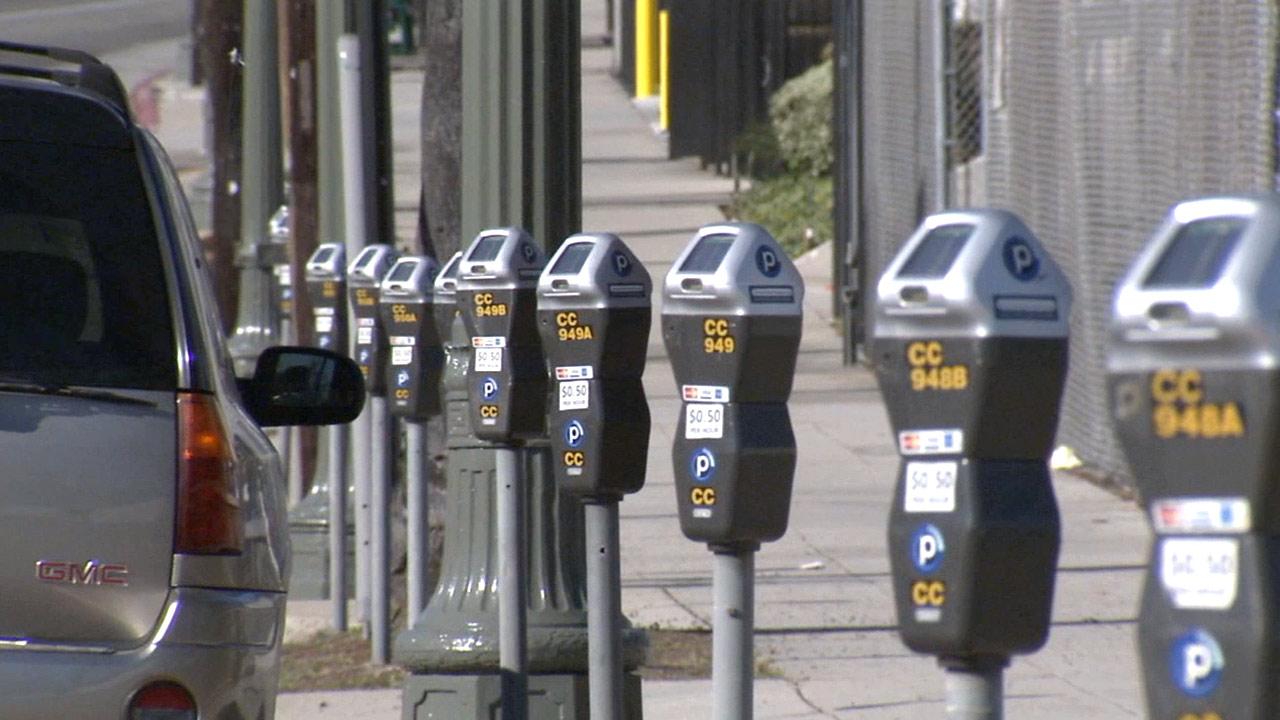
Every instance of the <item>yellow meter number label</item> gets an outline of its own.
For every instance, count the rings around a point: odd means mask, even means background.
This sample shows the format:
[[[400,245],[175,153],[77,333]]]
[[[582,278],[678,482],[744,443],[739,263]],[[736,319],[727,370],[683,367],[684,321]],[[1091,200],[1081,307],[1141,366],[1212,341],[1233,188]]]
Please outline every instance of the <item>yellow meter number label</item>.
[[[1219,402],[1206,400],[1202,372],[1192,369],[1163,369],[1151,374],[1150,395],[1152,402],[1152,428],[1157,437],[1164,439],[1184,438],[1193,439],[1216,439],[1244,437],[1245,425],[1239,402],[1234,400]]]
[[[704,333],[704,352],[708,354],[731,354],[736,352],[736,342],[730,331],[729,320],[722,318],[706,318],[703,325]]]
[[[969,387],[969,368],[962,364],[947,364],[942,343],[938,341],[918,341],[908,344],[906,352],[906,357],[910,370],[909,377],[912,390],[919,392],[933,390],[948,391],[963,390]]]
[[[586,341],[595,339],[592,327],[581,322],[579,314],[573,311],[559,312],[556,315],[557,334],[559,341],[564,342]]]
[[[479,292],[474,294],[474,312],[476,317],[504,317],[508,315],[508,307],[506,303],[497,302],[493,293],[485,292]]]

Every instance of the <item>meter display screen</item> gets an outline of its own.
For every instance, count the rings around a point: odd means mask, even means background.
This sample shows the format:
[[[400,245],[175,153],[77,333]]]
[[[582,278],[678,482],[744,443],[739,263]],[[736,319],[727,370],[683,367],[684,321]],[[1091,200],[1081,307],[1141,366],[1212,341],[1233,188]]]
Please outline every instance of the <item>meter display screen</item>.
[[[721,264],[737,236],[724,234],[722,235],[709,235],[700,240],[687,257],[679,269],[680,273],[713,273]]]
[[[593,243],[575,243],[570,245],[562,252],[550,271],[549,275],[571,275],[579,273],[594,247]]]
[[[897,278],[936,279],[945,276],[966,242],[973,233],[975,226],[971,224],[953,224],[937,227],[928,233],[912,253],[897,274]]]
[[[387,280],[391,282],[402,282],[407,280],[412,276],[418,265],[417,261],[398,263],[393,269]]]
[[[316,253],[311,262],[314,264],[323,264],[329,261],[333,256],[335,252],[335,249],[331,247],[321,249]]]
[[[355,266],[367,272],[372,270],[369,266],[373,264],[376,255],[378,251],[377,247],[370,246],[361,252],[356,261]]]
[[[459,255],[455,255],[441,274],[443,277],[451,279],[456,279],[458,274],[458,268],[460,264],[461,256]]]
[[[1233,217],[1229,218],[1209,218],[1193,221],[1180,228],[1144,281],[1144,288],[1163,288],[1170,287],[1201,288],[1210,286],[1218,280],[1227,262],[1249,222],[1248,218]]]
[[[494,235],[482,237],[467,259],[470,262],[486,262],[494,260],[497,256],[506,239],[506,236]]]

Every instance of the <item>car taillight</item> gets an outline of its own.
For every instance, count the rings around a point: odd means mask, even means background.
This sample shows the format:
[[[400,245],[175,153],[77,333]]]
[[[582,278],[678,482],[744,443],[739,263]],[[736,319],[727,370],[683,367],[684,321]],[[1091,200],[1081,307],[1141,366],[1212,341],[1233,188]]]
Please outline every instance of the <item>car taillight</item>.
[[[134,696],[129,708],[129,720],[195,720],[197,716],[196,704],[189,692],[181,686],[170,682],[152,683],[143,688]]]
[[[177,398],[178,420],[178,488],[175,551],[180,553],[209,554],[239,553],[242,547],[243,527],[233,474],[234,458],[227,432],[218,412],[215,400],[210,396],[192,393],[179,393]]]

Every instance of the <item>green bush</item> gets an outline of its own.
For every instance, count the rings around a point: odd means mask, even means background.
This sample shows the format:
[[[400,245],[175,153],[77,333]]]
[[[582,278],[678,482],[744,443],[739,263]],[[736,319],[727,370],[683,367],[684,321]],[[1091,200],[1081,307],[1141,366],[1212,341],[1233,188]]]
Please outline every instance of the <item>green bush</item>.
[[[832,238],[833,230],[833,193],[831,177],[804,173],[780,175],[772,178],[755,181],[750,189],[739,195],[735,200],[734,215],[741,220],[760,224],[769,230],[789,254],[794,257]]]
[[[753,179],[750,189],[735,197],[733,212],[738,219],[759,224],[767,228],[792,256],[798,255],[832,238],[834,205],[831,172],[834,161],[834,147],[832,135],[833,73],[832,61],[828,59],[784,84],[770,100],[770,125],[754,126],[738,138],[738,150],[745,154],[745,166]]]
[[[826,60],[784,84],[770,99],[770,119],[783,157],[791,173],[830,174],[834,160],[834,148],[832,135],[833,83],[833,66],[831,60]]]

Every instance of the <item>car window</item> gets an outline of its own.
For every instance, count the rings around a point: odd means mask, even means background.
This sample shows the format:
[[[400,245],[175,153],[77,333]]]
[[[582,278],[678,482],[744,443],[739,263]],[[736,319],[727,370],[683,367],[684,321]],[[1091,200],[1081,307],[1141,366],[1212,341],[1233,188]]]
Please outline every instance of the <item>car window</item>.
[[[176,353],[163,267],[152,214],[135,155],[126,149],[0,140],[0,372],[5,378],[47,383],[166,390],[176,387]]]

